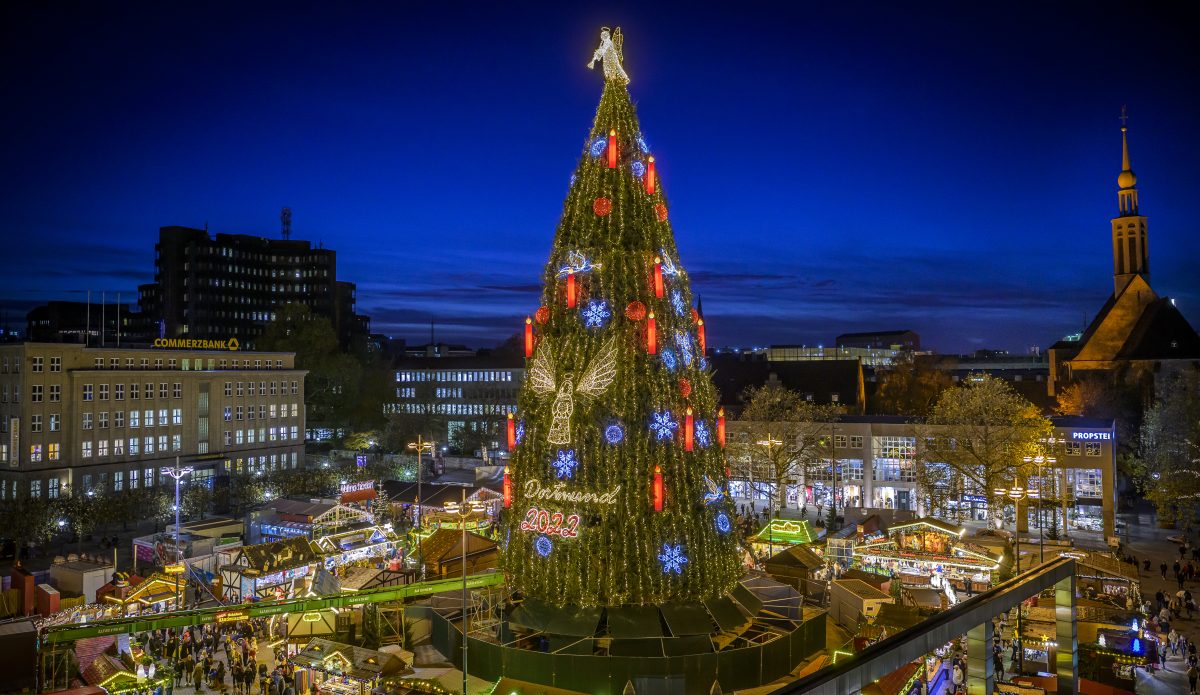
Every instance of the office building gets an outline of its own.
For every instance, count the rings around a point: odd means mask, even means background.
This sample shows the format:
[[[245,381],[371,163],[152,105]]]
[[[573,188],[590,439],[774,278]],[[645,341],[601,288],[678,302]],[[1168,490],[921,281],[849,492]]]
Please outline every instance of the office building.
[[[153,326],[133,305],[109,302],[96,302],[52,301],[28,311],[26,337],[31,342],[51,342],[84,343],[97,346],[131,346],[148,344],[153,337]]]
[[[240,352],[228,344],[160,339],[158,349],[102,348],[68,344],[26,343],[0,346],[0,501],[18,496],[57,498],[67,489],[101,489],[118,492],[161,483],[158,470],[179,460],[196,468],[192,479],[202,482],[232,470],[296,468],[303,465],[305,420],[304,401],[304,371],[295,369],[293,353]]]
[[[249,347],[283,306],[293,302],[307,305],[313,314],[330,319],[342,345],[369,334],[369,318],[355,314],[356,285],[337,280],[336,253],[331,249],[315,248],[307,241],[228,234],[211,235],[205,230],[175,226],[160,227],[160,238],[155,247],[155,282],[139,287],[139,304],[148,318],[157,324],[156,337],[222,340],[235,338]]]

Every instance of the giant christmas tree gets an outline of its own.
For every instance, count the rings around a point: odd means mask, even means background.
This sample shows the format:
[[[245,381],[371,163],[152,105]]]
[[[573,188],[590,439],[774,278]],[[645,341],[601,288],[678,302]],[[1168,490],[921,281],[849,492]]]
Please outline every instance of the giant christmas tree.
[[[640,128],[620,62],[620,29],[611,35],[605,30],[594,60],[603,61],[605,85],[593,125],[571,183],[545,272],[542,305],[526,322],[527,375],[510,429],[513,450],[505,484],[512,490],[505,531],[504,568],[515,591],[558,605],[606,606],[712,598],[729,590],[741,572],[723,453],[724,425],[704,354],[704,323],[693,307],[688,277],[678,258],[667,205],[647,138]]]

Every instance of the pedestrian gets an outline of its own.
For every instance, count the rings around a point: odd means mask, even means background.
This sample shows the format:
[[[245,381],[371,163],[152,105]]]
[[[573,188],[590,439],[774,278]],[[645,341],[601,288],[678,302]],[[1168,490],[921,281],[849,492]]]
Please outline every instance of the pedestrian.
[[[1004,679],[1004,667],[1003,660],[1000,653],[998,652],[993,654],[993,662],[995,678],[998,681]]]
[[[1188,668],[1186,673],[1188,681],[1190,695],[1196,695],[1197,691],[1197,680],[1200,676],[1200,672],[1194,664]]]
[[[1173,627],[1168,634],[1168,642],[1173,656],[1178,654],[1179,638],[1179,634]]]
[[[206,674],[202,663],[197,662],[193,668],[192,677],[196,693],[203,693],[203,682]]]
[[[1143,570],[1148,573],[1151,571],[1151,562],[1149,558],[1145,558],[1143,562]],[[1195,556],[1196,552],[1194,549],[1193,553]]]

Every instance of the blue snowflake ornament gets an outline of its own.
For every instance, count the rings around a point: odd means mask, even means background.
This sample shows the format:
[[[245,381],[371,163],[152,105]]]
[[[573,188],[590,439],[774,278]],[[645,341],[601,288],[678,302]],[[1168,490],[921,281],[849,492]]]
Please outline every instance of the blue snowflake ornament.
[[[715,526],[719,533],[726,534],[730,532],[732,528],[732,523],[728,515],[724,512],[719,512],[715,518]]]
[[[519,420],[516,425],[514,434],[515,436],[515,441],[518,445],[522,443],[525,437],[526,431],[524,420]]]
[[[638,178],[642,178],[645,173],[645,165],[640,161],[635,160],[631,164],[631,170],[634,176]]]
[[[602,328],[612,315],[607,302],[603,300],[593,300],[588,302],[581,313],[586,327],[591,328]]]
[[[624,435],[625,435],[623,427],[619,424],[614,423],[607,426],[604,432],[605,440],[611,445],[616,445],[623,441]]]
[[[694,430],[693,432],[694,442],[702,448],[706,448],[710,446],[712,442],[712,434],[706,421],[700,420],[694,421]]]
[[[671,291],[670,301],[674,310],[677,315],[682,317],[686,315],[688,307],[680,290],[676,288]]]
[[[670,372],[674,372],[678,365],[678,360],[674,351],[668,348],[661,351],[660,357],[664,365]]]
[[[538,555],[544,558],[549,556],[553,549],[553,543],[546,535],[539,535],[533,544]]]
[[[673,439],[678,428],[678,423],[669,410],[652,412],[650,427],[651,432],[655,435],[656,439],[661,441]]]
[[[664,543],[662,552],[657,556],[663,566],[663,572],[669,574],[672,572],[681,575],[683,571],[684,566],[688,561],[682,544],[672,545]]]
[[[589,148],[590,154],[594,157],[600,157],[604,155],[607,148],[608,141],[606,136],[599,136],[593,140]]]
[[[576,456],[575,450],[559,450],[556,457],[550,464],[555,471],[556,477],[560,479],[566,478],[568,479],[573,478],[573,473],[579,462]]]
[[[680,353],[684,365],[691,366],[695,356],[691,336],[683,331],[676,331],[674,341]]]
[[[703,370],[707,370],[709,365],[707,358],[702,356],[698,361],[699,369]]]

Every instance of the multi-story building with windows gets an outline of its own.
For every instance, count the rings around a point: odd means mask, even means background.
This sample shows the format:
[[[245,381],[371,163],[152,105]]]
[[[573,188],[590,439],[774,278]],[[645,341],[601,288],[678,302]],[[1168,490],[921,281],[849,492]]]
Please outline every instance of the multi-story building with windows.
[[[224,339],[232,337],[250,345],[283,306],[292,302],[307,305],[314,315],[330,318],[343,346],[356,336],[367,337],[370,320],[355,313],[356,285],[336,280],[336,253],[330,249],[312,247],[309,241],[264,238],[246,235],[217,234],[213,237],[205,230],[174,226],[160,228],[160,239],[155,248],[155,282],[139,287],[139,302],[146,319],[157,323],[160,336],[200,339]]]
[[[821,433],[818,461],[797,464],[784,498],[786,507],[794,509],[822,505],[825,509],[836,494],[837,506],[909,510],[917,514],[949,513],[976,520],[986,519],[991,491],[964,489],[934,506],[928,494],[920,489],[918,466],[929,465],[921,453],[925,438],[939,436],[940,428],[909,418],[894,416],[843,416],[825,426],[806,428]],[[1046,452],[1057,460],[1042,472],[1042,476],[1025,482],[1030,488],[1046,490],[1048,499],[1056,497],[1072,524],[1114,535],[1116,503],[1116,430],[1114,421],[1074,417],[1052,417],[1053,433]],[[728,447],[732,475],[730,492],[740,504],[753,501],[761,505],[773,499],[774,487],[771,472],[760,456],[753,465],[745,449],[761,443],[751,442],[745,423],[730,421]],[[836,471],[829,461],[837,460]]]
[[[508,414],[516,412],[517,395],[524,378],[524,360],[519,356],[480,354],[472,355],[407,357],[398,362],[395,374],[395,402],[389,408],[392,412],[427,416],[440,423],[445,423],[444,431],[429,434],[452,442],[460,430],[471,434],[468,438],[496,449],[504,446],[504,423]]]
[[[214,346],[181,341],[180,349],[91,348],[72,344],[31,343],[0,345],[0,501],[18,496],[58,497],[67,489],[101,489],[118,492],[159,484],[159,468],[179,460],[195,467],[193,479],[202,482],[232,470],[295,468],[303,465],[305,421],[303,371],[294,368],[294,354],[189,348]]]

